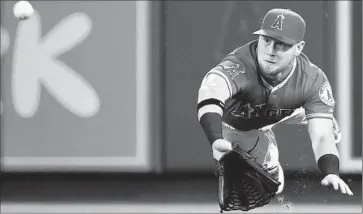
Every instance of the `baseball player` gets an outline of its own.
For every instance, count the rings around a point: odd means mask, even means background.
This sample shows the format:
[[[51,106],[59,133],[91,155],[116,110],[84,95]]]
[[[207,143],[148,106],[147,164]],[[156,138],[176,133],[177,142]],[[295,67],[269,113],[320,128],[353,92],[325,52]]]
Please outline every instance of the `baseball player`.
[[[273,175],[277,177],[281,184],[276,194],[282,193],[284,181],[283,171],[279,161],[278,150],[274,134],[270,128],[281,123],[292,124],[306,124],[317,164],[323,177],[321,184],[325,186],[332,186],[343,194],[354,195],[349,187],[339,176],[339,156],[336,144],[340,139],[340,130],[333,116],[335,102],[329,81],[323,71],[317,66],[302,52],[305,44],[304,37],[306,26],[304,19],[298,14],[288,9],[281,9],[277,8],[268,11],[263,20],[260,30],[253,33],[259,38],[236,49],[225,57],[205,75],[198,92],[198,119],[211,145],[214,159],[219,160],[224,153],[232,149],[232,142],[240,145],[242,149],[250,154]]]

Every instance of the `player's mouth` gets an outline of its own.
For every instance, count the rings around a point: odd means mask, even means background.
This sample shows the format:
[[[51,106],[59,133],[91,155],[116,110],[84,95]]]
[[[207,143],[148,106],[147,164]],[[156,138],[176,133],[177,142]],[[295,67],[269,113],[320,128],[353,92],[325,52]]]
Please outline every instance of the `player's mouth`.
[[[268,60],[266,60],[264,61],[270,64],[275,64],[276,62]]]

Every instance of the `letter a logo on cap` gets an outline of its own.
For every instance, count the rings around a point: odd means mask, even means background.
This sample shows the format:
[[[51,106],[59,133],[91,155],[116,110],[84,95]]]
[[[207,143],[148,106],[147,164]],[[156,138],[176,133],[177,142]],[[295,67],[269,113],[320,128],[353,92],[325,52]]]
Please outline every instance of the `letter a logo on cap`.
[[[275,28],[279,30],[282,30],[283,19],[285,18],[283,14],[279,14],[281,15],[278,15],[276,19],[272,25],[272,26],[270,27]]]

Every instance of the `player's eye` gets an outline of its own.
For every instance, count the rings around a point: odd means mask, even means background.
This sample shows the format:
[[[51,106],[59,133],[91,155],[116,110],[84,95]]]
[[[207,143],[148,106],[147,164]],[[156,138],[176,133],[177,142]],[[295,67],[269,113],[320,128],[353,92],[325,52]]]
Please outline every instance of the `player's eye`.
[[[282,43],[276,43],[276,49],[280,50],[284,50],[285,49],[285,45]]]
[[[271,42],[271,39],[269,37],[263,36],[263,40],[267,43]]]
[[[279,42],[274,45],[276,45],[276,49],[282,51],[286,51],[292,47],[293,46],[280,42]]]

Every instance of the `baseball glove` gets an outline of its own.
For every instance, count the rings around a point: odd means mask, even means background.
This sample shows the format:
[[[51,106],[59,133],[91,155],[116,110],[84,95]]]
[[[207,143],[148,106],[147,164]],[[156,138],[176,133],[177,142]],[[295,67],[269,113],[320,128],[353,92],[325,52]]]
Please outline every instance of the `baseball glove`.
[[[274,197],[279,186],[280,182],[265,170],[262,165],[256,162],[254,158],[240,148],[238,144],[233,144],[233,150],[226,152],[217,163],[217,167],[216,172],[218,176],[218,180],[219,184],[218,189],[218,198],[221,212],[226,211],[239,210],[246,211],[269,204],[270,199]]]

